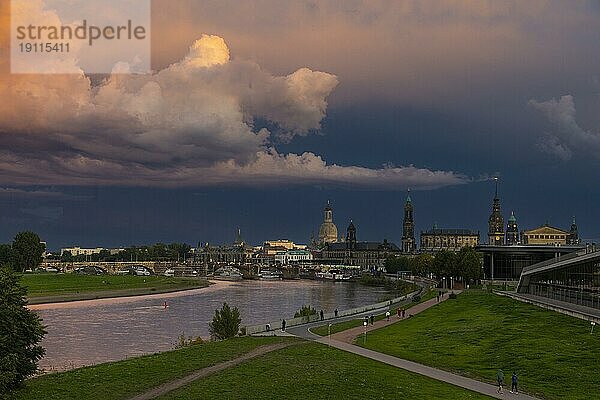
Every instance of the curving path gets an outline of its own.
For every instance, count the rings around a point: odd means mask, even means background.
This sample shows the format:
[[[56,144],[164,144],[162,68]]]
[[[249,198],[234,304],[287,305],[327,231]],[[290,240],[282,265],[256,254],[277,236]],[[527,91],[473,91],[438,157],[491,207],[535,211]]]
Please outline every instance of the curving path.
[[[130,399],[131,400],[151,400],[183,387],[197,380],[223,370],[237,365],[243,362],[251,359],[298,343],[292,342],[290,343],[279,343],[271,345],[261,346],[237,358],[220,363],[201,369],[186,376],[163,384]]]
[[[287,332],[292,334],[346,351],[416,373],[495,398],[501,399],[506,398],[518,400],[537,400],[537,398],[524,394],[513,394],[504,389],[504,394],[497,393],[497,387],[493,385],[435,368],[361,347],[352,344],[357,337],[365,333],[364,327],[360,326],[331,335],[331,338],[318,336],[311,332],[310,328],[323,325],[321,321],[299,327],[290,328]],[[436,297],[407,309],[405,319],[438,304]],[[368,325],[367,332],[368,341],[368,332],[401,321],[397,316],[391,316],[389,322],[385,319],[377,321],[372,325]],[[448,300],[448,294],[444,294],[439,302]]]

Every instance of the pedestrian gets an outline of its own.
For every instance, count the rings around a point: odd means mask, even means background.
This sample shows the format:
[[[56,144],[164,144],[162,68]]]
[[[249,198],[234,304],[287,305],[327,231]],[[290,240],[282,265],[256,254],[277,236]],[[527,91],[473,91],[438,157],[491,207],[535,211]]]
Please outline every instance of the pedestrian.
[[[436,297],[438,304],[440,300],[439,292],[438,295]]]
[[[397,310],[398,319],[399,318],[401,318],[401,315],[402,311],[399,307]]]
[[[405,318],[406,312],[406,311],[404,308],[402,311],[402,318]]]
[[[390,320],[390,313],[388,310],[385,315],[386,315],[386,318],[389,323]]]
[[[364,319],[364,325],[366,326],[368,323],[368,316],[365,316]]]
[[[339,317],[338,316],[338,311],[337,307],[334,311],[335,318]]]
[[[516,371],[514,371],[512,375],[511,384],[511,393],[518,393],[518,377]]]
[[[497,393],[501,394],[503,393],[504,375],[502,369],[499,369],[497,373],[497,380],[498,388]]]
[[[285,332],[286,326],[286,320],[284,319],[282,319],[281,328],[282,332]]]
[[[374,316],[371,314],[369,317],[370,320],[370,324],[373,325],[374,323]]]
[[[321,321],[324,320],[324,314],[323,310],[320,310],[320,317]]]

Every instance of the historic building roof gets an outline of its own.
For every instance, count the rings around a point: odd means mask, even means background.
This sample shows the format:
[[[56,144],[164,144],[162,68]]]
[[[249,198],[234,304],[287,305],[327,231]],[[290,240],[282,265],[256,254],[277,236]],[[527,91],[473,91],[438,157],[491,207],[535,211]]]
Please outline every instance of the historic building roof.
[[[338,231],[336,226],[333,222],[333,211],[331,207],[330,201],[328,201],[326,206],[324,210],[324,220],[319,229],[319,244],[337,242],[338,238]]]

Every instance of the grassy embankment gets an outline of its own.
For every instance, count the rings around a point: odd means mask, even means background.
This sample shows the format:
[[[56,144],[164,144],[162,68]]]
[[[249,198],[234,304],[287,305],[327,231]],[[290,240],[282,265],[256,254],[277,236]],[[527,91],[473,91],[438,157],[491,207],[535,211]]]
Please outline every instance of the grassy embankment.
[[[488,397],[359,356],[319,344],[308,343],[290,347],[260,357],[195,382],[181,389],[161,397],[160,400],[231,399],[363,399],[488,399]]]
[[[235,358],[259,346],[296,339],[269,337],[254,338],[245,337],[219,342],[211,342],[187,347],[177,350],[166,352],[83,368],[61,373],[55,373],[28,380],[24,388],[15,393],[9,400],[65,400],[69,399],[86,400],[97,400],[126,399],[166,382],[182,377],[196,370]]]
[[[90,275],[42,273],[40,274],[26,274],[22,276],[21,282],[28,290],[28,297],[30,304],[45,302],[78,300],[111,297],[160,293],[197,288],[208,286],[208,281],[191,278],[155,276],[109,275],[94,276]]]
[[[433,298],[437,296],[437,290],[430,290],[423,296],[422,296],[418,302],[412,302],[399,306],[392,307],[390,311],[391,313],[391,318],[397,318],[397,309],[406,310],[415,305]],[[364,320],[362,319],[355,319],[333,324],[331,327],[331,334],[333,334],[353,328],[360,326],[362,326]],[[329,332],[328,329],[328,325],[322,325],[322,326],[311,328],[311,332],[320,336],[327,336]],[[385,318],[385,312],[374,316],[374,320],[377,321]]]
[[[508,383],[513,370],[518,372],[520,388],[528,392],[547,399],[588,399],[600,392],[600,380],[596,374],[600,369],[598,353],[600,346],[600,332],[590,333],[590,323],[500,296],[480,291],[466,291],[453,300],[448,300],[409,319],[371,332],[365,347],[381,352],[454,372],[488,382],[493,382],[497,369],[502,368]],[[363,346],[362,341],[356,343]]]

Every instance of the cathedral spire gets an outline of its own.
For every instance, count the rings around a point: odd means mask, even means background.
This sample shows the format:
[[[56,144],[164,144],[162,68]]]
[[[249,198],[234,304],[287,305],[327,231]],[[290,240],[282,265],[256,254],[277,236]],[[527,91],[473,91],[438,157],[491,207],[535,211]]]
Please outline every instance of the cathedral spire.
[[[414,252],[416,249],[414,234],[414,230],[413,209],[412,200],[410,194],[410,190],[409,188],[404,208],[403,230],[402,241],[401,239],[403,252],[408,253]]]
[[[500,200],[498,196],[498,177],[494,177],[495,183],[495,194],[492,207],[492,212],[488,220],[488,243],[491,245],[504,245],[504,221],[501,213]]]

